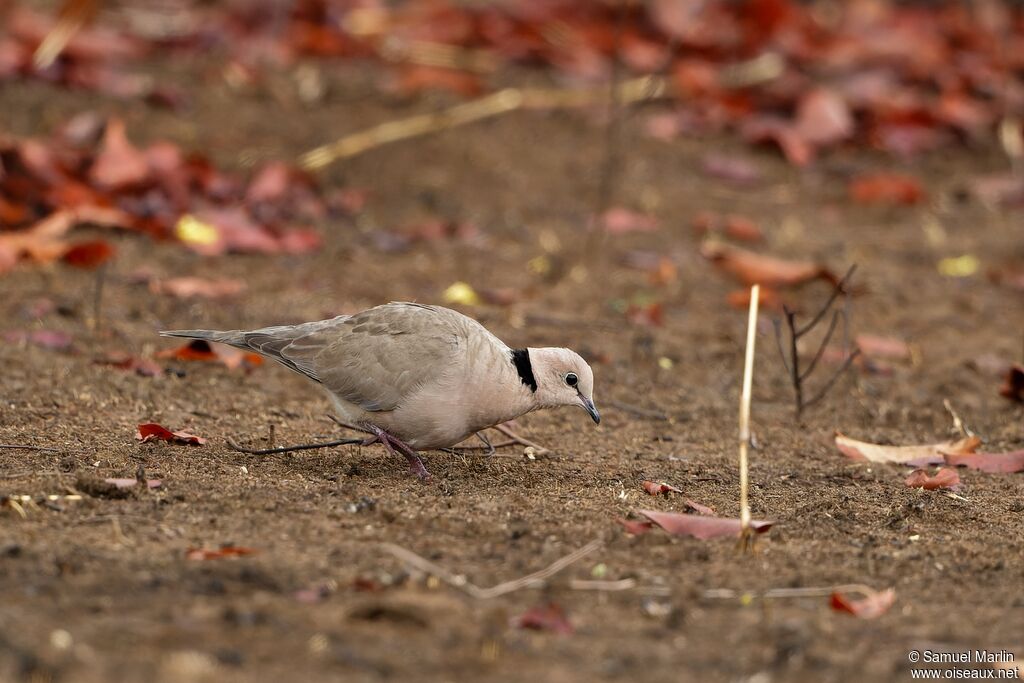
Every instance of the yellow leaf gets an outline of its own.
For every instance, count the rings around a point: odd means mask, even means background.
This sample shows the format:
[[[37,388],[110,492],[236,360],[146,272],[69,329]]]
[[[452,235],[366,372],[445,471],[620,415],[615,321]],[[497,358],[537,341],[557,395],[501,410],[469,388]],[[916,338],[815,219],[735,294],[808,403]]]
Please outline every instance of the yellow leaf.
[[[179,240],[187,244],[206,246],[217,243],[220,238],[219,230],[214,226],[201,220],[190,214],[185,214],[180,217],[175,227],[175,233]]]
[[[459,304],[469,306],[475,306],[480,304],[480,298],[473,288],[468,284],[462,281],[458,281],[449,286],[442,295],[445,302],[451,304]]]
[[[968,277],[976,273],[980,267],[980,263],[977,257],[971,254],[967,254],[957,257],[947,258],[940,260],[937,266],[939,273],[948,277]]]

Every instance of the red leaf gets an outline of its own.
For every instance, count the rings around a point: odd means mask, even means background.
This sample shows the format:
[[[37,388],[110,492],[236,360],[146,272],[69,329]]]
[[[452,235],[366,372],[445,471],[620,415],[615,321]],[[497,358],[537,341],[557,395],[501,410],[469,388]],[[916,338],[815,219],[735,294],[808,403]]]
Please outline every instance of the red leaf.
[[[952,466],[962,466],[969,469],[992,473],[1014,473],[1024,471],[1024,450],[1002,453],[976,453],[964,454],[943,452],[945,463]]]
[[[763,176],[759,168],[746,157],[736,156],[728,156],[718,153],[709,153],[702,158],[702,171],[709,176],[728,181],[739,186],[748,186],[756,183],[761,180]]]
[[[854,119],[843,97],[831,90],[818,88],[805,93],[800,99],[797,110],[796,131],[807,142],[817,146],[831,145],[849,138],[854,132]]]
[[[783,305],[781,297],[777,291],[768,287],[760,287],[758,296],[760,308],[775,310],[778,311],[782,310]],[[730,292],[727,296],[727,302],[732,307],[741,310],[745,310],[749,309],[751,297],[751,289],[742,289]]]
[[[660,302],[654,302],[646,305],[630,304],[625,313],[628,320],[633,324],[648,327],[661,327],[664,323],[664,316],[662,306]]]
[[[861,334],[856,336],[855,343],[864,355],[869,357],[898,360],[909,360],[912,355],[910,346],[904,340],[868,334]]]
[[[555,603],[552,602],[534,607],[521,615],[512,619],[511,624],[517,628],[544,631],[549,631],[564,635],[571,635],[574,630],[563,609]]]
[[[255,554],[257,550],[251,548],[228,545],[216,549],[190,548],[186,549],[186,559],[193,561],[202,561],[245,556]]]
[[[662,482],[645,481],[641,482],[643,487],[648,494],[653,495],[666,494],[670,492],[683,493],[680,489]]]
[[[855,202],[863,204],[900,204],[909,205],[919,203],[925,199],[926,193],[920,182],[912,177],[894,173],[875,173],[861,176],[850,182],[849,189],[850,196]]]
[[[62,351],[70,349],[73,344],[73,339],[68,333],[52,330],[33,330],[29,331],[12,331],[3,333],[3,338],[7,341],[13,343],[30,343],[45,349]]]
[[[83,242],[72,245],[62,256],[64,262],[74,267],[86,269],[93,269],[103,264],[113,257],[116,252],[115,248],[105,241],[98,240],[96,241]]]
[[[153,377],[162,374],[163,368],[158,364],[152,360],[134,357],[126,354],[116,353],[111,353],[106,356],[95,361],[96,364],[112,366],[118,369],[135,372],[138,375],[146,377]]]
[[[926,469],[916,469],[906,478],[905,483],[908,487],[922,488],[926,490],[933,490],[941,488],[947,488],[955,490],[960,488],[960,478],[955,469],[948,467],[943,467],[938,470],[935,475],[929,475]]]
[[[637,536],[645,534],[653,528],[653,523],[648,521],[632,520],[621,518],[617,520],[625,529],[629,533]]]
[[[1000,395],[1013,401],[1024,402],[1024,366],[1018,364],[1014,364],[1007,369],[1004,383],[999,392]]]
[[[945,462],[943,455],[947,453],[954,454],[971,454],[982,442],[976,437],[969,437],[957,441],[924,445],[902,446],[879,445],[855,440],[838,433],[835,438],[836,447],[846,456],[857,461],[867,461],[881,463],[912,464],[919,466],[930,464],[941,464]]]
[[[154,423],[146,423],[138,426],[136,438],[144,443],[156,440],[160,440],[188,445],[203,445],[207,441],[203,438],[184,432],[173,432],[158,424]]]
[[[445,90],[466,97],[473,97],[483,93],[483,84],[477,75],[469,72],[445,68],[415,64],[405,64],[400,68],[393,85],[395,91],[403,95],[414,95],[426,90]]]
[[[648,510],[638,510],[638,514],[645,516],[668,533],[677,536],[689,536],[702,540],[706,540],[730,536],[735,537],[740,535],[742,528],[740,519],[713,517],[709,516],[652,511]],[[750,528],[757,533],[763,533],[769,530],[774,523],[769,521],[757,520],[751,520]]]
[[[708,516],[713,516],[717,513],[711,507],[686,499],[684,502],[688,509],[692,510],[698,514]]]
[[[145,155],[128,141],[124,121],[115,117],[108,121],[99,152],[89,172],[90,180],[99,187],[109,190],[119,190],[144,184],[149,179],[149,165]]]
[[[620,207],[614,207],[606,211],[602,216],[602,223],[606,232],[613,235],[619,235],[634,232],[651,232],[658,229],[658,220],[651,216]]]
[[[833,592],[831,596],[831,606],[835,610],[849,613],[863,619],[873,619],[881,616],[886,613],[895,602],[896,594],[894,589],[887,589],[883,591],[873,591],[861,599],[857,600],[851,598],[848,594]]]
[[[823,279],[833,284],[838,283],[838,278],[827,268],[817,263],[802,261],[791,261],[760,254],[725,244],[707,243],[702,248],[700,253],[717,267],[747,285],[759,284],[771,287],[786,287],[798,285],[814,279]]]
[[[184,361],[219,361],[232,370],[243,366],[247,369],[262,365],[263,357],[255,353],[247,352],[221,345],[215,347],[205,340],[193,340],[183,346],[177,348],[160,351],[154,355],[158,358],[166,358]]]

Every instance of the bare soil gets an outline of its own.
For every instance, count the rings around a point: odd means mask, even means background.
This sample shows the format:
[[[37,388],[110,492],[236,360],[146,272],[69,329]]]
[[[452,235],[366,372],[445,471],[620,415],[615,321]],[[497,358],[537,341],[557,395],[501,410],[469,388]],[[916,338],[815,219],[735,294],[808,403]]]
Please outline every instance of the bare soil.
[[[906,488],[902,469],[850,462],[832,446],[833,431],[884,443],[922,443],[948,436],[947,398],[992,451],[1022,447],[1022,409],[997,395],[998,379],[971,365],[985,353],[1013,360],[1021,353],[1020,294],[975,277],[945,278],[935,268],[940,258],[972,253],[988,267],[1024,258],[1019,216],[988,209],[962,195],[967,180],[1004,164],[994,150],[951,150],[908,167],[927,181],[931,201],[916,207],[858,207],[845,196],[852,171],[904,166],[865,152],[838,153],[806,172],[795,172],[770,152],[752,152],[768,179],[751,189],[735,189],[698,171],[707,151],[745,152],[731,139],[655,141],[642,134],[642,109],[623,125],[623,159],[613,203],[649,211],[660,219],[660,231],[606,238],[604,257],[550,285],[527,265],[545,252],[556,267],[572,262],[596,199],[606,140],[599,112],[520,113],[376,150],[328,170],[324,182],[372,189],[368,207],[355,221],[324,224],[325,248],[314,257],[197,257],[178,245],[118,235],[119,258],[107,281],[101,331],[88,329],[94,275],[61,267],[22,268],[0,279],[0,329],[64,329],[76,338],[70,353],[8,343],[0,344],[0,443],[51,447],[55,452],[0,449],[0,493],[37,495],[92,490],[82,499],[0,511],[0,681],[471,680],[828,681],[909,680],[908,650],[1006,648],[1024,657],[1024,477],[964,471],[962,498]],[[149,379],[93,363],[108,350],[145,354],[172,346],[155,331],[183,327],[239,328],[316,319],[393,300],[435,301],[459,279],[479,289],[517,288],[526,296],[509,307],[479,306],[467,310],[513,346],[567,345],[593,359],[603,423],[596,428],[581,410],[531,414],[517,428],[553,452],[531,460],[512,447],[495,456],[426,454],[433,480],[422,484],[379,448],[348,447],[275,456],[246,455],[227,448],[226,437],[264,446],[271,425],[278,445],[336,437],[319,389],[281,367],[266,365],[249,373],[206,363],[170,363],[179,372]],[[770,253],[823,260],[838,270],[856,261],[865,293],[853,305],[854,330],[909,339],[916,359],[885,375],[851,375],[799,423],[766,316],[759,342],[753,413],[757,444],[752,465],[754,515],[777,522],[752,555],[738,555],[732,542],[627,535],[615,520],[636,509],[684,510],[683,497],[652,498],[641,489],[643,479],[665,480],[724,515],[738,514],[735,439],[745,314],[724,303],[733,286],[700,257],[690,219],[707,209],[751,215],[765,227]],[[183,115],[27,83],[0,91],[5,127],[17,134],[42,134],[70,114],[88,108],[122,114],[138,143],[166,137],[236,167],[256,159],[286,158],[360,127],[444,105],[444,96],[397,102],[377,94],[371,66],[329,67],[325,101],[303,107],[287,73],[251,93],[230,91],[212,66],[163,75],[191,86],[195,109]],[[410,569],[380,548],[382,541],[403,546],[485,587],[538,570],[594,539],[606,544],[542,588],[481,601]],[[737,601],[706,597],[711,588],[746,592],[850,583],[896,588],[897,604],[882,618],[867,622],[830,609],[827,598]],[[151,294],[129,276],[142,266],[160,275],[241,277],[249,289],[231,302],[184,301]],[[435,241],[395,254],[376,249],[372,234],[433,216],[474,222],[484,234],[480,242]],[[658,250],[679,263],[678,281],[661,289],[619,262],[632,249]],[[549,600],[563,607],[576,632],[569,636],[513,628],[509,619]],[[210,438],[202,448],[135,441],[135,425],[152,421]],[[631,325],[614,305],[645,293],[665,301],[664,327]],[[116,498],[88,488],[90,479],[134,476],[139,465],[163,487]],[[636,579],[633,590],[597,593],[569,588],[568,579]],[[187,548],[252,547],[257,553],[234,559],[188,561]],[[795,297],[807,310],[828,294],[827,285],[811,284]],[[59,305],[39,321],[24,312],[42,297]],[[669,420],[649,419],[615,407],[612,402],[661,411]],[[301,601],[295,592],[321,587],[323,600]]]

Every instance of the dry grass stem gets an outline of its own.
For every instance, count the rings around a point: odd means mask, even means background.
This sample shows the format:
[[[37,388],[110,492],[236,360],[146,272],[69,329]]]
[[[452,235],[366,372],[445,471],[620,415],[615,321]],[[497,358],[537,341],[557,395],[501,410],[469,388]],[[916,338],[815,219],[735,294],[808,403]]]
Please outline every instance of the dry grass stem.
[[[520,109],[540,110],[583,107],[602,103],[608,95],[605,89],[582,89],[507,88],[472,101],[459,104],[447,109],[383,123],[343,137],[334,142],[310,150],[299,157],[300,167],[312,171],[319,170],[339,160],[353,157],[371,149],[394,142],[457,127]],[[616,92],[620,105],[661,97],[668,90],[664,78],[647,76],[625,81],[619,85]]]
[[[748,498],[749,482],[748,452],[750,441],[750,409],[752,390],[752,380],[755,351],[759,296],[759,285],[753,285],[751,292],[745,354],[743,382],[739,411],[739,458],[740,480],[740,511],[741,529],[740,546],[748,550],[752,549],[754,535],[750,527],[751,517]]]
[[[559,559],[546,568],[515,580],[502,583],[490,588],[481,588],[468,581],[465,576],[455,574],[417,554],[400,546],[390,543],[381,543],[382,548],[410,566],[433,576],[445,583],[462,591],[476,599],[490,599],[527,588],[539,588],[545,586],[547,579],[563,570],[601,547],[604,543],[600,539],[596,539],[581,548]]]

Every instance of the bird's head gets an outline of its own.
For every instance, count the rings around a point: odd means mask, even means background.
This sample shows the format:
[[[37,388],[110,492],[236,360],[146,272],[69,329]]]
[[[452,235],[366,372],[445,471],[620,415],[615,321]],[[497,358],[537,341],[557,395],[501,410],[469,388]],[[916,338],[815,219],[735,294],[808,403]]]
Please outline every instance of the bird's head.
[[[529,348],[528,352],[537,387],[535,394],[535,399],[539,405],[545,407],[575,406],[585,409],[596,423],[600,423],[600,415],[593,401],[594,374],[587,362],[574,351],[564,348]]]

